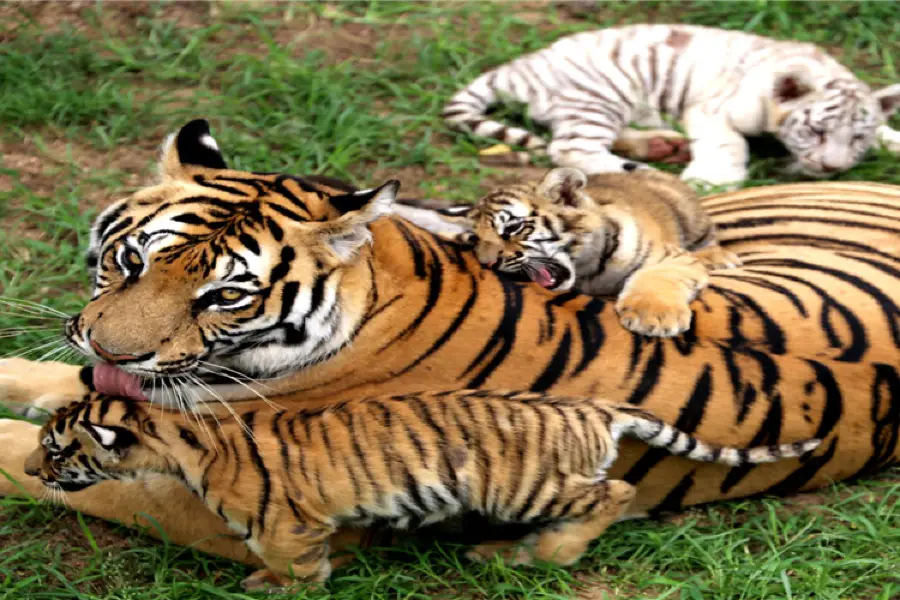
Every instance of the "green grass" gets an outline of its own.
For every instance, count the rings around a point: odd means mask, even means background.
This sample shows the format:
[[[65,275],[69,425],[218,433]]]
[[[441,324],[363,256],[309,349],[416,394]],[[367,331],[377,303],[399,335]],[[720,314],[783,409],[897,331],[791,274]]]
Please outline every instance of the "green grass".
[[[898,81],[894,57],[900,44],[899,9],[891,3],[860,4],[759,2],[604,3],[582,21],[566,17],[553,7],[484,3],[371,2],[221,6],[217,16],[205,6],[149,5],[138,15],[113,3],[82,8],[78,17],[54,7],[8,9],[0,63],[0,220],[0,293],[74,311],[84,299],[86,274],[81,257],[90,221],[100,206],[127,192],[149,174],[157,145],[167,131],[196,116],[207,116],[229,161],[238,168],[331,174],[364,183],[399,175],[406,195],[472,199],[505,174],[479,164],[476,152],[492,143],[447,131],[438,116],[446,98],[478,73],[573,31],[628,22],[676,20],[823,43],[874,87]],[[515,570],[498,565],[474,566],[463,561],[458,547],[423,543],[366,555],[358,564],[337,572],[328,589],[336,598],[555,598],[650,597],[738,599],[787,598],[900,598],[900,532],[896,520],[900,489],[895,476],[825,491],[815,509],[774,500],[746,501],[697,510],[674,522],[630,522],[613,527],[579,568]],[[239,584],[247,569],[91,519],[78,520],[63,510],[18,500],[0,500],[0,598],[196,599],[243,598]],[[884,152],[873,152],[867,161],[839,179],[900,182],[898,160]],[[750,186],[785,180],[775,159],[753,159]],[[46,340],[47,331],[31,331],[0,341],[0,353],[17,353]],[[0,309],[0,328],[27,327],[35,322]],[[325,598],[327,593],[310,589],[297,597]]]

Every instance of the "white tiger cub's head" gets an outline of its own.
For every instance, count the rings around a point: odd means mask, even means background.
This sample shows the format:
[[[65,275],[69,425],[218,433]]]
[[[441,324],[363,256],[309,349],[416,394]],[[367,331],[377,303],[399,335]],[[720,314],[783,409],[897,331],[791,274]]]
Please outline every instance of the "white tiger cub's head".
[[[876,128],[885,123],[900,105],[900,84],[887,87],[873,93],[867,86],[855,79],[835,79],[818,88],[806,72],[793,73],[776,76],[770,128],[796,159],[791,169],[812,177],[823,177],[850,169],[858,163],[876,140]]]

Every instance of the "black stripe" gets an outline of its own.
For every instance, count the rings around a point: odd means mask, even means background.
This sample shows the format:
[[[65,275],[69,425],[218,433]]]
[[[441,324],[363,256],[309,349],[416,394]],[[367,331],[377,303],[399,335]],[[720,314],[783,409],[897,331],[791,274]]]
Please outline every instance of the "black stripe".
[[[284,278],[289,273],[291,265],[296,256],[295,250],[288,246],[284,246],[281,251],[279,264],[272,268],[270,275],[270,285],[271,285]]]
[[[256,414],[254,410],[243,415],[243,420],[246,426],[242,431],[248,450],[251,459],[262,480],[262,489],[259,500],[258,513],[259,532],[262,533],[265,528],[266,516],[270,501],[271,489],[271,481],[270,474],[263,461],[253,437],[254,424]]]
[[[568,361],[571,348],[571,330],[567,327],[558,346],[554,351],[550,361],[543,371],[531,385],[529,389],[536,392],[545,391],[557,383],[564,373]]]
[[[463,376],[468,375],[481,363],[490,357],[487,363],[466,383],[465,387],[472,389],[480,388],[496,369],[502,364],[515,345],[517,327],[522,311],[522,285],[505,278],[494,276],[503,289],[503,305],[502,316],[497,326],[488,339],[481,351],[463,372]],[[484,271],[486,279],[493,274],[488,271]]]
[[[654,351],[645,365],[640,375],[640,380],[638,384],[632,391],[626,401],[628,404],[638,405],[642,404],[658,383],[660,374],[665,363],[664,346],[661,342],[657,342],[654,347]]]

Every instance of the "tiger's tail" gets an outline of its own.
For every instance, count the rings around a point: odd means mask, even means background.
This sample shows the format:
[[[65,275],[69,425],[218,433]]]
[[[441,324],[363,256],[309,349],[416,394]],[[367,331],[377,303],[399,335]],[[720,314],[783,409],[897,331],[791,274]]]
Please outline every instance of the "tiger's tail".
[[[444,107],[442,115],[444,119],[451,127],[483,137],[495,139],[505,143],[524,147],[538,154],[545,154],[546,141],[539,136],[523,128],[506,125],[489,117],[486,112],[491,106],[503,100],[528,103],[530,99],[526,94],[534,92],[529,82],[517,69],[519,59],[483,74],[453,96]]]
[[[774,462],[782,459],[800,456],[818,447],[822,441],[818,439],[809,439],[787,444],[740,448],[708,444],[665,423],[651,414],[635,407],[616,405],[613,410],[614,418],[614,426],[621,434],[638,439],[653,447],[661,448],[674,455],[702,462],[716,462],[736,467],[748,465]]]

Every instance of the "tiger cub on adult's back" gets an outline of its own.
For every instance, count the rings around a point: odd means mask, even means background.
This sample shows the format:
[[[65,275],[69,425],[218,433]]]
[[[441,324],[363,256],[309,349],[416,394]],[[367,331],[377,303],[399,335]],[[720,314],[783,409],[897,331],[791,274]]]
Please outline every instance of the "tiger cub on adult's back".
[[[562,38],[550,46],[484,73],[451,98],[443,112],[450,125],[531,149],[543,149],[545,140],[524,129],[506,126],[487,116],[487,109],[496,102],[510,100],[527,104],[531,119],[550,127],[553,139],[546,150],[556,165],[580,168],[589,174],[617,171],[636,166],[610,152],[611,148],[637,158],[656,159],[654,144],[679,148],[689,141],[692,158],[681,176],[718,185],[742,183],[747,177],[748,150],[744,136],[771,133],[783,143],[796,161],[793,168],[815,178],[853,167],[877,141],[894,153],[900,153],[900,133],[885,124],[900,104],[900,84],[874,91],[821,49],[811,44],[775,40],[742,32],[683,25],[634,25],[576,34]],[[651,128],[668,128],[664,114],[682,123],[688,139],[672,130],[638,131],[627,127],[631,122]]]
[[[398,528],[436,522],[466,511],[476,511],[501,522],[532,523],[538,529],[521,544],[496,542],[478,545],[469,556],[480,560],[498,554],[521,564],[540,559],[568,565],[579,558],[589,543],[624,513],[634,495],[634,487],[622,480],[606,480],[606,471],[616,461],[619,437],[626,435],[692,460],[743,466],[799,456],[818,447],[818,440],[745,449],[710,446],[631,405],[612,404],[596,399],[556,398],[529,392],[454,391],[352,400],[324,408],[276,412],[264,406],[205,428],[183,412],[151,410],[149,403],[109,397],[89,399],[58,411],[39,433],[39,448],[26,460],[25,471],[53,489],[77,491],[100,481],[160,473],[177,477],[240,535],[267,566],[244,581],[249,589],[268,582],[289,583],[292,577],[322,581],[330,576],[329,539],[342,526],[363,526],[383,520]]]
[[[446,236],[460,243],[474,243],[478,261],[503,272],[521,272],[545,288],[557,291],[575,290],[592,295],[619,294],[616,306],[623,326],[637,333],[654,336],[673,336],[687,330],[693,317],[689,304],[708,283],[708,270],[738,266],[740,259],[717,244],[714,227],[693,189],[676,177],[659,171],[642,170],[631,173],[608,173],[593,177],[590,187],[584,173],[574,168],[560,168],[550,171],[540,182],[500,187],[472,205],[462,205],[437,211],[450,224],[462,227],[464,232]]]

